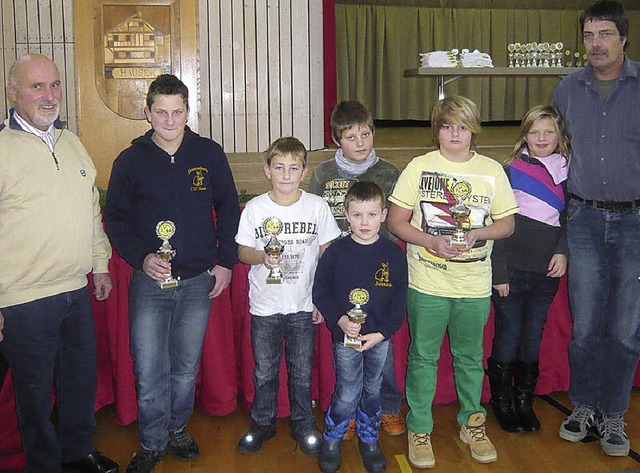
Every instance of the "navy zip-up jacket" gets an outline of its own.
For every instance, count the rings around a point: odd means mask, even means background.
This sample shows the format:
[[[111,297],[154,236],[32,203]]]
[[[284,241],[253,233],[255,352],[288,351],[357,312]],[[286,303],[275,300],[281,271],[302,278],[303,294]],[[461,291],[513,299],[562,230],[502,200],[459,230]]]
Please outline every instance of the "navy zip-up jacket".
[[[171,263],[173,276],[185,279],[193,277],[218,264],[230,269],[237,263],[237,246],[234,239],[238,226],[240,212],[236,188],[226,155],[220,146],[212,140],[201,137],[186,127],[183,142],[172,157],[152,141],[153,129],[133,140],[132,145],[121,153],[114,162],[107,193],[104,215],[107,234],[116,250],[132,267],[141,269],[145,257],[159,248],[163,241],[156,235],[156,226],[160,221],[169,220],[175,222],[176,230],[169,242],[177,252]]]

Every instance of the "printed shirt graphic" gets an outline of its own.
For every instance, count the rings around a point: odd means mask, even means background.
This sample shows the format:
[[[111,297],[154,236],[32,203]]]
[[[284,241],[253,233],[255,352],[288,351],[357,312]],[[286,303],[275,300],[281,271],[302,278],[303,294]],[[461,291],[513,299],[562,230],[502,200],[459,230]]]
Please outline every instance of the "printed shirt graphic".
[[[451,190],[455,183],[464,181],[471,185],[471,193],[462,201],[470,210],[468,227],[478,228],[491,224],[494,219],[499,219],[518,212],[518,207],[502,166],[490,158],[474,153],[471,159],[464,163],[455,163],[447,160],[436,151],[413,159],[401,175],[390,200],[400,207],[413,210],[411,225],[433,235],[450,235],[455,228],[455,220],[451,217],[450,208],[457,203]],[[444,297],[487,297],[491,290],[491,268],[490,255],[493,241],[478,241],[472,249],[451,260],[439,258],[420,246],[407,244],[409,271],[409,286],[421,292]]]
[[[341,178],[335,178],[326,182],[321,195],[330,207],[333,216],[342,232],[343,236],[350,232],[350,226],[344,214],[345,208],[344,204],[347,191],[352,184],[358,181]]]
[[[269,271],[263,264],[252,265],[249,274],[249,291],[250,313],[254,315],[265,316],[281,313],[285,314],[303,311],[311,312],[313,308],[311,292],[320,246],[338,237],[340,232],[327,204],[320,197],[301,191],[302,195],[296,203],[290,206],[281,206],[272,201],[268,194],[263,194],[249,201],[241,215],[236,241],[240,245],[262,250],[272,237],[262,229],[263,222],[270,217],[277,217],[282,223],[282,232],[276,237],[285,248],[281,256],[281,268],[283,275],[283,283],[266,285],[266,281]]]

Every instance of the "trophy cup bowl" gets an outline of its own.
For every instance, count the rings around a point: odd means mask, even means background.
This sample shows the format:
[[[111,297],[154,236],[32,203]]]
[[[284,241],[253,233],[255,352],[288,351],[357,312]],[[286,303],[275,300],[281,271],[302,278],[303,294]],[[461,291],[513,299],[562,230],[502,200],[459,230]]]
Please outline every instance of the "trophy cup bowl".
[[[174,222],[167,220],[158,223],[156,227],[156,234],[163,242],[161,246],[156,251],[156,255],[161,259],[168,262],[174,258],[176,254],[176,250],[170,244],[169,240],[175,233],[176,228]],[[171,274],[168,274],[164,281],[158,281],[158,285],[163,289],[174,288],[179,285],[179,279],[174,278]]]
[[[360,307],[369,301],[369,294],[367,290],[362,288],[356,288],[351,291],[349,295],[349,301],[356,306],[355,307],[346,312],[350,322],[360,324],[360,325],[364,324],[367,316],[367,313]],[[362,342],[356,338],[351,338],[345,334],[344,341],[343,343],[345,347],[358,348],[362,347]]]

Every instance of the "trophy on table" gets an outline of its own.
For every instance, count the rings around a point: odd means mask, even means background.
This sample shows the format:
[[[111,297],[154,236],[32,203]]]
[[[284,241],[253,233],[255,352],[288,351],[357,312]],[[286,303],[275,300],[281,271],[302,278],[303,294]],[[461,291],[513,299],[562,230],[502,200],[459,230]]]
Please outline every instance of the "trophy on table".
[[[156,255],[161,259],[168,262],[172,260],[176,255],[176,251],[169,242],[169,239],[175,234],[176,228],[174,222],[167,220],[158,222],[156,229],[156,234],[163,242],[159,249],[156,251]],[[178,287],[179,279],[174,278],[171,274],[168,274],[164,281],[158,281],[158,285],[163,289]]]
[[[470,183],[466,181],[457,181],[452,185],[450,190],[456,200],[456,204],[450,207],[450,215],[456,222],[456,227],[451,237],[451,246],[460,248],[468,246],[465,236],[465,231],[469,230],[471,225],[469,218],[471,211],[463,202],[471,193],[472,189]]]
[[[370,298],[369,293],[365,288],[355,288],[349,292],[349,302],[355,305],[355,307],[349,310],[347,314],[350,322],[362,325],[366,321],[367,313],[360,307],[368,302]],[[345,334],[343,343],[345,347],[358,348],[362,347],[362,342],[356,338],[348,337],[346,333]]]
[[[265,219],[262,225],[262,228],[265,233],[272,236],[264,249],[265,253],[269,256],[273,257],[280,256],[284,250],[284,245],[277,239],[277,235],[282,232],[283,226],[281,220],[276,217],[270,217]],[[271,268],[266,280],[266,284],[282,284],[283,280],[283,275],[280,266]]]

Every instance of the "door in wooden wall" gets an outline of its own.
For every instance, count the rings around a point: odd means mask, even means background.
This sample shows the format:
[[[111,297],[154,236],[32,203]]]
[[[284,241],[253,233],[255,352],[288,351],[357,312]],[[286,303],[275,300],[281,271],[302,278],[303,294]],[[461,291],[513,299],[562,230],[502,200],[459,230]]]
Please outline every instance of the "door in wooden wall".
[[[74,2],[74,20],[78,106],[78,127],[81,140],[91,155],[98,170],[97,186],[106,187],[113,161],[118,154],[130,144],[131,140],[147,131],[150,127],[144,116],[145,97],[149,85],[156,76],[163,73],[170,73],[180,77],[190,90],[191,111],[188,124],[193,130],[198,130],[197,113],[198,94],[197,83],[197,17],[197,0],[87,0]]]

